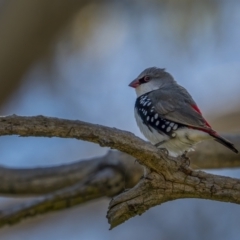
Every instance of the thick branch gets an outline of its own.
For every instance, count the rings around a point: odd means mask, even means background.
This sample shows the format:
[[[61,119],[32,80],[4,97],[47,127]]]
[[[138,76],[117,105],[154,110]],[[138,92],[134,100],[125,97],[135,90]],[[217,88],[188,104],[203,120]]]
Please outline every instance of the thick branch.
[[[144,179],[134,188],[116,197],[111,203],[108,215],[109,221],[112,227],[116,226],[131,217],[141,213],[151,207],[169,200],[181,198],[203,198],[222,201],[229,201],[235,203],[239,203],[239,195],[240,185],[239,180],[218,176],[208,174],[187,168],[182,165],[182,159],[168,159],[161,150],[127,132],[98,125],[81,122],[40,116],[34,117],[21,117],[15,116],[0,117],[0,135],[40,136],[51,137],[75,138],[97,143],[103,146],[114,148],[129,154],[138,159],[140,163],[155,171],[149,177],[150,180]],[[109,195],[109,191],[103,190],[106,183],[98,179],[99,184],[95,190],[89,192],[83,189],[94,189],[91,181],[85,181],[89,173],[82,178],[78,179],[74,177],[77,183],[71,182],[70,186],[48,195],[36,201],[12,211],[2,211],[2,218],[4,223],[9,222],[13,219],[18,220],[34,213],[33,215],[50,210],[54,210],[56,205],[60,202],[60,209],[71,206],[67,203],[79,195],[81,200],[83,195],[92,196],[85,199],[91,199],[105,195]],[[94,178],[105,171],[94,166],[92,169]],[[137,182],[131,181],[131,171],[127,168],[128,181],[132,183]],[[51,168],[56,174],[61,167]],[[49,178],[49,174],[43,174],[39,169],[39,174]],[[127,165],[125,162],[123,165],[124,172]],[[85,188],[83,188],[82,182],[86,183]],[[77,199],[76,204],[83,202]],[[219,156],[227,156],[221,152]],[[239,138],[237,146],[239,149]],[[70,167],[71,171],[75,169]],[[207,149],[206,146],[202,148]]]
[[[51,137],[74,138],[97,143],[103,146],[107,146],[128,153],[149,167],[154,169],[154,166],[148,158],[154,159],[157,163],[159,165],[163,164],[162,167],[166,164],[163,154],[157,149],[155,147],[136,137],[131,133],[103,126],[77,121],[45,117],[41,116],[31,117],[22,117],[14,115],[6,117],[0,117],[0,135],[38,136],[47,137]],[[227,149],[218,144],[214,144],[211,140],[202,145],[197,151],[192,154],[192,162],[194,167],[205,168],[240,166],[239,155],[233,154]],[[240,136],[229,137],[235,144],[237,148],[240,148]]]
[[[99,173],[110,167],[121,172],[124,178],[124,184],[127,188],[132,187],[137,183],[142,175],[142,168],[136,163],[134,158],[124,153],[117,151],[109,151],[106,155],[87,160],[77,162],[53,167],[25,169],[16,169],[0,167],[0,193],[7,195],[15,195],[19,196],[26,195],[31,196],[48,193],[67,187],[71,186],[86,179],[90,175],[100,174]]]
[[[22,204],[19,204],[9,208],[0,211],[0,227],[9,224],[14,224],[25,218],[31,217],[49,212],[68,208],[85,202],[94,199],[99,198],[103,196],[111,196],[115,195],[121,191],[124,187],[123,174],[116,169],[114,169],[111,167],[106,167],[97,173],[90,175],[83,180],[70,187],[65,188],[44,196],[38,198],[34,200],[30,200]]]
[[[143,179],[133,188],[128,191],[121,194],[114,198],[110,203],[109,210],[107,216],[112,229],[130,218],[143,213],[150,208],[168,201],[185,198],[198,198],[228,202],[236,203],[240,204],[240,180],[231,178],[209,174],[201,171],[192,171],[189,167],[183,171],[174,172],[175,180],[172,181],[167,179],[162,175],[151,173],[149,177],[151,179]]]
[[[149,168],[154,170],[160,173],[160,169],[164,170],[167,175],[169,162],[166,161],[166,158],[162,152],[154,146],[135,136],[132,133],[99,125],[87,123],[76,120],[75,121],[41,116],[31,117],[23,117],[12,115],[13,116],[0,117],[0,135],[11,135],[45,137],[50,137],[73,138],[97,143],[101,146],[105,146],[120,150],[137,158],[140,163],[145,165]]]
[[[139,165],[135,163],[135,158],[127,154],[117,151],[109,151],[106,155],[86,160],[78,161],[74,163],[51,167],[45,167],[28,169],[19,169],[0,167],[0,194],[11,195],[29,195],[29,196],[48,193],[73,185],[82,180],[87,176],[104,168],[104,166],[111,165],[123,170],[125,174],[125,184],[127,188],[132,187],[138,182],[140,177],[142,174],[142,169]],[[240,167],[240,155],[234,154],[230,151],[219,144],[212,141],[200,145],[195,152],[191,153],[191,165],[195,168],[223,168]],[[239,141],[239,137],[228,136],[228,139],[233,140],[237,143]]]
[[[100,166],[101,162],[96,159],[89,161],[80,161],[75,163],[69,164],[64,164],[60,166],[53,167],[49,167],[26,169],[16,169],[12,168],[0,167],[0,193],[8,195],[30,195],[45,194],[74,184],[80,181],[90,174],[96,171]]]
[[[51,173],[54,173],[66,175],[67,179],[71,177],[71,172],[76,175],[73,179],[69,179],[69,184],[71,181],[76,182],[67,187],[63,188],[64,182],[61,190],[53,191],[46,195],[33,200],[29,200],[22,204],[17,204],[6,209],[0,210],[0,227],[9,224],[14,224],[25,218],[63,209],[81,204],[87,201],[105,196],[114,196],[126,188],[133,187],[139,180],[142,174],[142,167],[139,166],[132,157],[123,153],[115,151],[109,151],[108,154],[100,158],[95,158],[91,160],[76,163],[68,166],[66,171],[64,171],[64,166],[49,168],[46,174],[42,169],[29,170],[32,183],[28,184],[32,188],[29,193],[44,192],[54,186],[54,180],[56,180],[56,187],[60,187],[59,184],[64,180],[64,176],[58,179],[56,178],[51,179]],[[22,189],[21,188],[27,186],[27,182],[23,185],[10,179],[10,183],[11,181],[19,192],[22,190],[27,191],[26,187]],[[34,176],[34,171],[38,172],[39,176],[43,178],[37,183],[37,176]],[[41,186],[44,190],[35,189],[34,191],[33,185],[37,188]],[[19,170],[24,180],[24,171]],[[50,188],[43,186],[44,183],[48,184]],[[80,178],[77,177],[77,169],[79,172]],[[49,179],[53,185],[49,184]]]

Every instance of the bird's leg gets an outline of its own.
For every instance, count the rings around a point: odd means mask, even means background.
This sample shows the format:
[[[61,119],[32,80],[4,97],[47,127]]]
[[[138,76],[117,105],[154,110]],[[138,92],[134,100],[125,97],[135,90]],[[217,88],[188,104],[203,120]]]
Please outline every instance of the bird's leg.
[[[184,167],[189,167],[190,165],[190,159],[191,158],[187,157],[187,151],[185,151],[183,155],[182,155],[180,160],[181,162],[181,166]]]
[[[160,148],[160,151],[164,153],[163,154],[167,157],[169,157],[169,151],[165,148]]]
[[[178,161],[179,163],[178,159],[169,155],[169,152],[167,148],[159,148],[159,146],[164,142],[166,142],[164,141],[162,142],[160,142],[154,145],[160,149],[160,150],[165,156],[167,158],[175,162],[176,165],[178,165]]]
[[[155,144],[156,147],[160,149],[160,151],[162,151],[165,156],[168,157],[169,155],[169,151],[165,148],[161,148],[161,145],[166,141],[161,141],[163,142],[159,142]]]
[[[159,147],[166,141],[163,141],[159,142],[155,144],[154,144],[157,148],[161,148]]]
[[[186,150],[183,155],[180,157],[180,161],[181,165],[180,164],[179,170],[180,170],[186,174],[187,175],[191,175],[192,173],[192,169],[189,167],[190,163],[190,158],[186,156],[187,152]]]

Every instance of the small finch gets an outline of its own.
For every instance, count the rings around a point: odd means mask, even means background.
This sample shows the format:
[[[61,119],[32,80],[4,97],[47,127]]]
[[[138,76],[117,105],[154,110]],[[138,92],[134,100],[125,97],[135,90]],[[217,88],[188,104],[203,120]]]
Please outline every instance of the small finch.
[[[179,156],[184,154],[193,148],[193,146],[202,141],[212,139],[220,143],[234,152],[238,154],[238,151],[231,142],[220,136],[217,132],[213,130],[208,122],[204,118],[201,112],[193,99],[186,89],[179,85],[177,83],[171,75],[163,69],[152,67],[146,69],[133,81],[128,86],[135,88],[137,95],[135,106],[135,116],[137,124],[144,136],[153,144],[160,148],[167,149],[169,155],[175,157]]]

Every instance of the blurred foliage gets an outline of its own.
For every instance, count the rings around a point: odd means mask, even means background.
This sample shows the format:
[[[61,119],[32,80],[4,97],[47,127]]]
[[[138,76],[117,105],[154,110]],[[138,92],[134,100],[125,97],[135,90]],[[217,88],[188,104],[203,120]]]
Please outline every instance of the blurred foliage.
[[[56,0],[51,1],[43,0],[37,0],[33,1],[23,0],[19,1],[15,0],[9,1],[2,1],[0,15],[0,34],[1,38],[0,45],[0,79],[3,86],[0,91],[0,103],[3,103],[20,85],[24,75],[36,61],[45,56],[49,67],[52,57],[54,43],[58,42],[59,38],[69,41],[69,50],[80,49],[86,45],[91,34],[98,29],[99,22],[112,14],[116,14],[119,8],[123,9],[131,15],[141,17],[142,13],[145,9],[155,10],[154,17],[161,17],[155,21],[161,21],[163,16],[166,15],[164,24],[175,32],[175,36],[184,44],[194,28],[203,27],[214,19],[217,21],[218,11],[218,2],[209,0],[199,1],[184,0],[180,1],[175,0],[127,1],[100,1],[68,0],[70,1]],[[160,35],[162,29],[158,29]],[[110,44],[111,38],[106,45]]]

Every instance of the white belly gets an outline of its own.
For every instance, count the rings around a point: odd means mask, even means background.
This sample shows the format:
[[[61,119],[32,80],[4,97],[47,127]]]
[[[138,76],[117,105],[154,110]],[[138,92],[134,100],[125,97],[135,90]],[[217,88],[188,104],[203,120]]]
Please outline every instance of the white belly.
[[[147,139],[154,145],[159,144],[159,148],[165,148],[167,149],[170,156],[176,157],[181,155],[186,151],[193,149],[192,147],[198,143],[204,140],[212,139],[212,138],[209,134],[202,131],[191,129],[185,128],[179,129],[175,131],[176,135],[174,138],[171,138],[167,135],[163,133],[160,133],[153,128],[145,125],[135,109],[135,116],[137,124],[140,130]],[[149,129],[150,127],[151,131]]]

